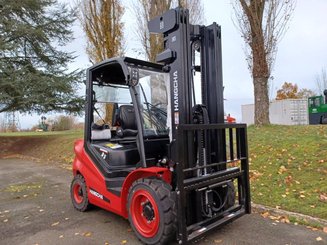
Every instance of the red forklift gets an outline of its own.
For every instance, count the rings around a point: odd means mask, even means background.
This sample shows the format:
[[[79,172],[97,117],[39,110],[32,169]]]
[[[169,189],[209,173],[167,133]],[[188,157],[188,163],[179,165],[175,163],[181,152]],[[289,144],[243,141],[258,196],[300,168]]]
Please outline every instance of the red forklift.
[[[92,204],[128,219],[135,234],[144,244],[166,244],[173,240],[177,240],[179,244],[185,244],[220,226],[228,223],[245,214],[250,213],[250,192],[246,124],[224,123],[224,117],[221,48],[221,28],[215,23],[208,26],[190,25],[188,11],[177,7],[148,22],[149,32],[164,36],[164,51],[157,55],[157,64],[126,57],[108,59],[87,69],[85,123],[85,138],[75,142],[75,158],[73,164],[73,172],[74,178],[71,185],[71,196],[74,207],[81,212],[86,211]]]

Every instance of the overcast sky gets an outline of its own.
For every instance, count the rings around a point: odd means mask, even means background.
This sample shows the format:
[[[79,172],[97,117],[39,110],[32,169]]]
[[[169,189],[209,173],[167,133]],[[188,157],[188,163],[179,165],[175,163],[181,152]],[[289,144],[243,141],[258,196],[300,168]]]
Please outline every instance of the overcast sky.
[[[296,8],[291,21],[289,25],[289,29],[279,44],[277,57],[274,68],[271,75],[274,77],[270,93],[274,99],[277,90],[285,81],[299,84],[299,88],[308,88],[313,90],[317,89],[315,78],[320,72],[323,67],[327,67],[327,0],[297,0]],[[231,114],[241,121],[241,105],[246,104],[253,103],[253,87],[251,77],[247,67],[243,50],[244,44],[232,20],[233,16],[233,10],[229,0],[204,0],[205,24],[208,25],[215,21],[222,26],[223,71],[225,91],[224,90],[225,103],[225,112]],[[141,49],[134,32],[136,28],[136,21],[131,9],[131,0],[122,0],[126,7],[127,5],[123,20],[125,23],[124,35],[125,33],[126,55],[142,59],[145,57],[139,56],[133,50]],[[90,64],[85,53],[86,44],[84,35],[78,23],[74,25],[74,32],[75,40],[66,47],[68,51],[74,51],[77,56],[75,63],[71,65],[71,68],[87,68]],[[36,124],[40,116],[35,115],[33,116],[20,116],[21,128],[27,128]],[[73,4],[74,0],[61,0]]]

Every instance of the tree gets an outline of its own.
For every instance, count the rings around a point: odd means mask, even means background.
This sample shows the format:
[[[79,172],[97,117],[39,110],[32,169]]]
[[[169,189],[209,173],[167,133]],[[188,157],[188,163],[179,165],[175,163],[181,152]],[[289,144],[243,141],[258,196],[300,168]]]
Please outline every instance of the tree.
[[[0,112],[9,111],[14,111],[27,112],[34,111],[39,112],[58,111],[79,112],[83,106],[83,99],[77,93],[78,84],[81,80],[81,71],[67,72],[67,65],[75,58],[72,53],[66,52],[59,49],[72,39],[72,32],[70,28],[75,19],[73,11],[68,9],[65,4],[60,4],[55,0],[26,0],[22,1],[10,0],[0,0],[0,108]]]
[[[258,125],[269,124],[269,108],[268,85],[268,81],[271,75],[272,68],[274,63],[277,50],[277,46],[278,42],[286,31],[292,12],[293,13],[295,5],[295,0],[233,0],[233,6],[236,19],[236,23],[243,38],[246,46],[245,51],[249,69],[252,75],[254,87],[255,107],[255,124]]]
[[[120,0],[81,0],[78,5],[79,6],[79,19],[87,38],[87,53],[91,62],[96,63],[112,57],[123,55],[123,27],[122,18],[124,10]],[[112,119],[113,105],[108,103],[104,106],[105,114],[104,120],[110,123]]]
[[[190,22],[194,24],[201,24],[203,20],[203,5],[201,0],[150,0],[137,0],[137,4],[134,5],[134,11],[137,18],[137,31],[136,33],[138,36],[147,58],[150,61],[155,62],[156,55],[163,51],[163,38],[161,35],[151,34],[149,33],[147,25],[148,21],[162,14],[171,8],[178,6],[189,9],[190,13]]]
[[[321,73],[316,75],[316,82],[318,90],[318,94],[323,94],[323,92],[326,88],[327,90],[327,75],[326,68],[322,68],[321,71]]]
[[[87,38],[87,53],[91,62],[96,63],[115,56],[119,56],[123,54],[123,27],[122,18],[124,10],[120,0],[80,0],[78,4],[79,8],[79,18],[82,26]]]
[[[297,99],[298,97],[298,88],[297,84],[294,84],[286,82],[282,85],[282,88],[277,91],[277,93],[276,100],[293,99]]]
[[[293,99],[307,98],[315,95],[313,91],[309,89],[304,88],[299,91],[297,84],[294,84],[286,82],[282,85],[282,88],[277,91],[276,100]]]
[[[298,92],[298,97],[301,98],[308,98],[314,96],[318,95],[317,94],[311,90],[309,89],[304,88],[302,89]]]

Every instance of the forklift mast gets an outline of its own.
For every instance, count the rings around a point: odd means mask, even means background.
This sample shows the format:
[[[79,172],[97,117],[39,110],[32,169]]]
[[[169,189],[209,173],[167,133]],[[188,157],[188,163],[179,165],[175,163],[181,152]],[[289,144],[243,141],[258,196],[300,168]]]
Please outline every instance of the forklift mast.
[[[189,12],[185,9],[178,8],[169,10],[165,14],[154,19],[148,23],[150,32],[163,34],[164,38],[164,51],[157,55],[157,62],[166,64],[170,74],[171,114],[171,119],[172,123],[171,128],[173,137],[172,142],[175,142],[177,135],[176,130],[180,124],[193,124],[195,99],[193,74],[196,72],[201,72],[201,105],[207,112],[209,123],[224,123],[224,106],[223,91],[222,68],[221,39],[221,28],[215,23],[209,26],[191,25],[189,22]],[[221,145],[222,137],[212,137],[210,144],[209,155]],[[216,161],[225,159],[223,151],[215,153],[217,159],[213,159]],[[196,52],[200,52],[200,67],[194,63]]]
[[[164,51],[157,55],[157,62],[164,64],[164,69],[170,73],[170,98],[171,136],[168,156],[176,167],[175,176],[176,183],[178,231],[177,238],[181,245],[216,227],[229,222],[246,213],[250,213],[250,202],[248,156],[245,124],[224,124],[224,108],[222,71],[221,28],[216,23],[206,26],[189,24],[189,11],[183,8],[172,9],[150,21],[148,25],[150,33],[162,34],[164,38]],[[234,188],[234,179],[237,183],[238,203],[226,209],[222,209],[222,199],[227,200],[226,186]],[[194,75],[196,71],[200,73],[201,103],[196,105]],[[196,55],[199,51],[200,57],[200,65],[195,63]],[[231,163],[239,163],[240,167],[229,167]],[[225,193],[225,198],[217,197],[219,192],[222,197]],[[217,204],[221,198],[221,206]]]
[[[202,104],[206,105],[211,123],[224,123],[223,91],[221,47],[221,28],[215,23],[209,26],[191,25],[189,22],[189,15],[188,10],[179,8],[168,10],[165,14],[154,19],[149,22],[148,26],[151,33],[159,33],[164,35],[164,51],[157,55],[157,62],[169,65],[171,79],[172,83],[171,89],[173,109],[173,126],[192,122],[192,102],[193,96],[192,86],[194,86],[193,79],[193,72],[200,71],[201,75]],[[191,63],[194,59],[194,51],[200,51],[201,59],[201,66],[199,67]]]

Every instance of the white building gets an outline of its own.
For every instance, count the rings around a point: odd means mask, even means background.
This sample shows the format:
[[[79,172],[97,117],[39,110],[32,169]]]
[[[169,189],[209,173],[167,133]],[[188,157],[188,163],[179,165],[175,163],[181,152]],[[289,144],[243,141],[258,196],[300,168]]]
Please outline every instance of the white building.
[[[271,102],[269,108],[270,124],[291,125],[305,125],[309,124],[308,115],[308,104],[307,99],[288,99],[284,100],[276,100]],[[243,122],[249,125],[254,124],[254,104],[248,104],[246,105],[242,105],[242,122]]]

